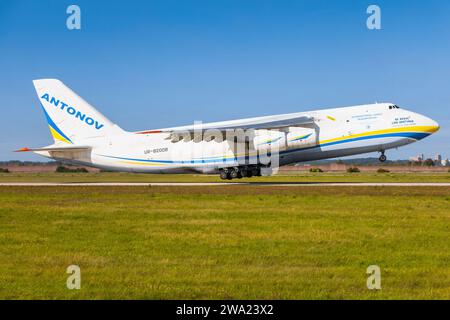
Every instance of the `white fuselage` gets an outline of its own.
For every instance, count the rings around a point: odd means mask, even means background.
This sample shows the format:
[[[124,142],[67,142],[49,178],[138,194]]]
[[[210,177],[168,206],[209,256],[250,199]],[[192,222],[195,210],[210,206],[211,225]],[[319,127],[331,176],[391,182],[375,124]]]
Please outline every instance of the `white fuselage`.
[[[91,150],[82,154],[75,152],[71,156],[56,153],[39,152],[40,154],[54,158],[110,170],[157,173],[176,173],[191,172],[214,173],[225,167],[239,166],[242,159],[258,161],[257,152],[277,145],[277,161],[280,166],[291,163],[346,156],[371,152],[381,152],[417,141],[438,130],[439,126],[436,122],[422,115],[396,107],[392,104],[381,103],[292,114],[292,116],[308,115],[313,117],[314,121],[310,126],[284,128],[280,130],[255,130],[245,152],[236,151],[236,145],[233,140],[207,139],[184,139],[174,140],[165,132],[156,131],[129,132],[103,137],[87,139],[78,143],[91,146]],[[216,124],[239,124],[240,120],[220,122]],[[254,118],[261,119],[266,117]]]

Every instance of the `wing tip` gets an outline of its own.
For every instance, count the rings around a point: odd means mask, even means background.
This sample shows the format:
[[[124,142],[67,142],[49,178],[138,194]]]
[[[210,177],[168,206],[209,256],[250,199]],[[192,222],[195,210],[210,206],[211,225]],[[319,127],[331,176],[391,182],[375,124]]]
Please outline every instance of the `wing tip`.
[[[15,152],[28,152],[32,150],[26,147],[16,150],[13,151]]]

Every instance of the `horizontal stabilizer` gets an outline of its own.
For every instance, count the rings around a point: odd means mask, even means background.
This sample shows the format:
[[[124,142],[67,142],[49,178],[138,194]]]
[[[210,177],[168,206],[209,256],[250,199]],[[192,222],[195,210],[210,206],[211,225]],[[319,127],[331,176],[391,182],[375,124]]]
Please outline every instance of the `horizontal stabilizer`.
[[[15,150],[15,152],[30,152],[49,151],[60,151],[58,152],[65,151],[78,151],[89,150],[92,148],[88,146],[79,146],[69,145],[71,146],[57,147],[53,147],[33,148],[27,148],[27,147],[19,149],[20,150]]]

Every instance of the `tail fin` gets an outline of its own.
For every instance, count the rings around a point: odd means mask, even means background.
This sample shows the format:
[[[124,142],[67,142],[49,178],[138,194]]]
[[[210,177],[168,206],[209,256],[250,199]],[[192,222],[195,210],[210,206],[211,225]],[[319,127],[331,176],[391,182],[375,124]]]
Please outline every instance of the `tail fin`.
[[[43,109],[52,135],[56,143],[63,143],[73,144],[83,139],[120,133],[124,131],[109,120],[60,81],[56,79],[40,79],[33,82]]]

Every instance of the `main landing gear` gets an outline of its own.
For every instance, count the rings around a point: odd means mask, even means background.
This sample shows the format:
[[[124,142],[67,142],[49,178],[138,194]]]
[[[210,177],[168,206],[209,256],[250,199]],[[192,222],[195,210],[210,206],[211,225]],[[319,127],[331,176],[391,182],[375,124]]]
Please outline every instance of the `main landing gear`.
[[[383,151],[385,150],[381,151],[381,155],[380,155],[379,160],[380,162],[384,162],[388,159],[387,158],[385,155],[385,151]]]
[[[220,178],[224,180],[240,179],[244,177],[261,176],[261,168],[258,166],[244,166],[240,167],[233,167],[220,169]]]

